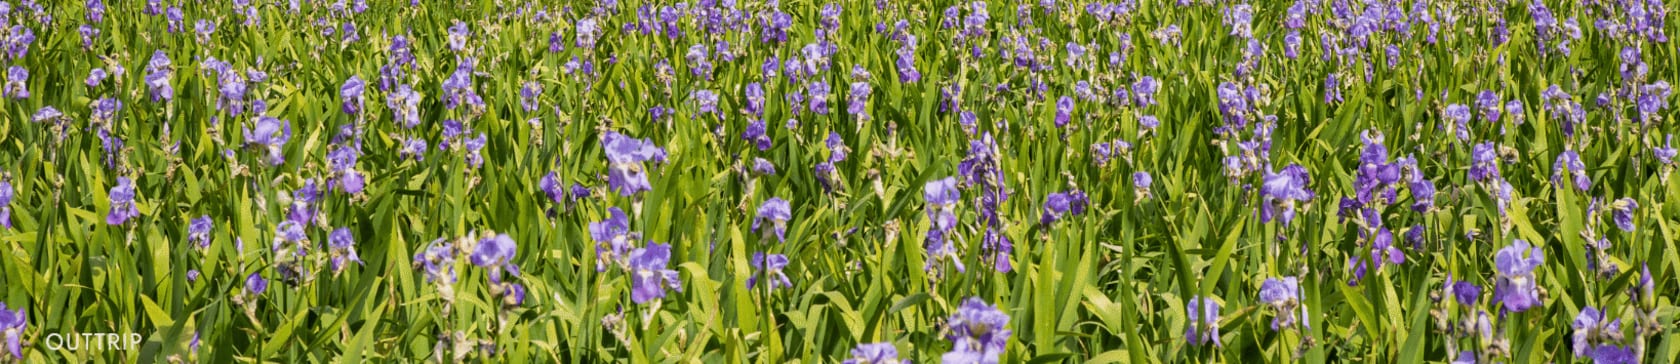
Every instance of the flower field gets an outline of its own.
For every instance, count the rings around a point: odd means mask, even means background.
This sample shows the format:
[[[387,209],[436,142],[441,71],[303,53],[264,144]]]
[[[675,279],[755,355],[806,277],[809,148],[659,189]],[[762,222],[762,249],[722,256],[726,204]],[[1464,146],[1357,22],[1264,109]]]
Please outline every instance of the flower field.
[[[1680,221],[1673,96],[1680,60],[1664,0],[1476,0],[750,1],[369,1],[365,0],[85,1],[0,0],[0,358],[0,362],[168,362],[1089,363],[1672,363],[1680,359],[1676,335]]]

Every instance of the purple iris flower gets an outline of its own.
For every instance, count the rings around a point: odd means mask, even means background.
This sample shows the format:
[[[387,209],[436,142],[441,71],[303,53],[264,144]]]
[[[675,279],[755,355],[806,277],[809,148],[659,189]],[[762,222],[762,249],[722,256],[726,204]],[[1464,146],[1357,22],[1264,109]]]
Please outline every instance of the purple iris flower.
[[[1355,267],[1355,277],[1349,280],[1349,286],[1355,286],[1363,278],[1367,271],[1367,265],[1372,270],[1380,271],[1385,264],[1402,264],[1405,260],[1404,253],[1394,245],[1394,237],[1390,229],[1384,228],[1378,228],[1373,239],[1373,243],[1369,263],[1363,257],[1355,256],[1349,258],[1349,265]]]
[[[1219,303],[1209,297],[1194,296],[1186,305],[1188,324],[1185,336],[1192,345],[1200,345],[1210,342],[1217,347],[1222,347],[1219,330],[1220,308]]]
[[[1653,155],[1661,164],[1668,165],[1674,164],[1674,159],[1680,152],[1680,150],[1672,146],[1672,134],[1666,136],[1664,146],[1660,147],[1652,147]]]
[[[421,121],[419,117],[419,108],[422,97],[410,86],[405,84],[398,87],[396,91],[387,95],[386,100],[386,104],[392,112],[395,121],[406,128],[413,128],[418,125]]]
[[[1498,95],[1491,90],[1484,90],[1477,96],[1477,106],[1480,110],[1485,121],[1494,122],[1498,120],[1501,115],[1501,101]]]
[[[1061,96],[1056,103],[1055,125],[1059,128],[1065,127],[1070,120],[1074,107],[1074,100],[1068,96]]]
[[[452,109],[464,103],[475,108],[483,107],[482,99],[473,88],[472,80],[475,68],[475,60],[471,58],[464,58],[458,65],[452,74],[445,79],[441,84],[442,95],[447,109]]]
[[[13,228],[10,220],[11,210],[10,205],[15,196],[13,187],[8,180],[0,179],[0,227],[7,229]]]
[[[1636,364],[1640,362],[1640,358],[1636,354],[1631,348],[1605,344],[1599,346],[1591,352],[1589,356],[1595,364]]]
[[[107,71],[101,68],[94,68],[90,70],[84,82],[89,87],[96,87],[103,83],[103,82],[109,75]]]
[[[1472,181],[1485,181],[1491,179],[1498,179],[1500,175],[1497,152],[1497,148],[1493,142],[1484,142],[1473,146],[1471,156],[1472,160],[1472,164],[1469,169],[1468,176]]]
[[[599,37],[600,27],[597,20],[592,17],[579,20],[575,27],[575,46],[587,50],[593,50]]]
[[[1473,307],[1479,299],[1482,289],[1480,286],[1464,281],[1458,281],[1456,282],[1450,282],[1449,288],[1452,295],[1460,305],[1467,307]]]
[[[891,342],[862,343],[850,351],[851,358],[842,362],[842,364],[909,364],[908,360],[900,360],[895,346]]]
[[[336,273],[342,271],[346,261],[352,261],[364,265],[366,265],[359,257],[354,246],[355,242],[352,232],[347,228],[338,228],[329,234],[328,240],[331,257],[331,268]]]
[[[629,230],[629,220],[622,210],[616,207],[610,207],[608,211],[608,218],[602,221],[590,223],[588,227],[592,239],[596,242],[597,270],[604,272],[609,263],[622,265],[625,254],[631,250],[631,242],[634,238]]]
[[[1084,192],[1077,190],[1053,193],[1047,196],[1043,206],[1043,212],[1040,223],[1048,226],[1067,216],[1083,214],[1090,201]]]
[[[1315,193],[1307,187],[1311,182],[1310,177],[1306,169],[1298,164],[1293,164],[1277,172],[1266,172],[1261,189],[1261,195],[1266,201],[1261,208],[1261,219],[1262,223],[1270,222],[1274,216],[1279,216],[1284,225],[1288,226],[1295,216],[1295,204],[1309,202],[1314,198]]]
[[[752,267],[764,273],[754,275],[748,278],[746,285],[747,289],[753,289],[761,275],[768,278],[771,290],[779,288],[792,288],[792,283],[782,270],[789,264],[789,260],[785,255],[779,254],[767,254],[759,252],[753,255],[751,262]]]
[[[121,225],[131,218],[139,216],[140,212],[137,207],[135,201],[136,194],[135,187],[131,179],[127,177],[118,177],[116,186],[112,187],[109,192],[110,211],[107,216],[106,221],[109,225]]]
[[[539,189],[554,203],[563,203],[567,192],[560,182],[556,173],[551,171],[539,180]]]
[[[86,16],[90,23],[102,23],[105,14],[107,9],[102,0],[88,0],[85,2]]]
[[[848,95],[847,113],[864,120],[871,119],[867,111],[867,105],[872,89],[871,85],[868,82],[862,81],[851,83]]]
[[[284,163],[284,146],[292,135],[291,123],[273,117],[265,116],[260,116],[255,123],[255,128],[244,128],[244,136],[247,146],[258,146],[264,148],[268,151],[268,164],[277,166]]]
[[[694,97],[698,106],[698,111],[701,113],[718,114],[718,106],[719,98],[715,91],[708,90],[699,90],[694,92]]]
[[[22,359],[22,348],[20,343],[25,331],[28,326],[28,317],[25,310],[21,307],[14,311],[8,310],[4,303],[0,303],[0,335],[5,337],[7,347],[14,357],[18,359]]]
[[[404,139],[402,146],[398,153],[400,159],[398,160],[412,158],[418,161],[423,161],[424,156],[428,146],[427,141],[418,137],[413,137]]]
[[[611,189],[618,192],[623,196],[631,196],[644,191],[652,191],[652,186],[648,179],[647,172],[643,163],[649,161],[664,161],[665,151],[646,139],[636,139],[614,132],[609,131],[602,138],[602,143],[607,155],[609,162],[608,182]]]
[[[1159,89],[1159,84],[1152,76],[1143,76],[1132,84],[1132,91],[1135,102],[1138,107],[1144,107],[1156,104],[1154,96]]]
[[[763,117],[765,99],[765,93],[762,85],[758,82],[753,82],[746,85],[744,91],[746,100],[745,111],[758,117]]]
[[[1514,99],[1505,104],[1505,112],[1511,116],[1514,123],[1520,125],[1524,123],[1525,119],[1524,106],[1521,100]]]
[[[767,220],[771,222],[771,228],[762,232],[768,236],[772,231],[779,242],[785,242],[786,223],[791,217],[791,211],[788,201],[776,197],[772,197],[763,203],[757,211],[757,215],[754,220],[752,226],[752,232],[759,232],[760,225]]]
[[[470,35],[470,31],[466,23],[459,20],[453,20],[453,24],[447,29],[447,41],[451,51],[458,52],[465,50],[467,40]]]
[[[1635,231],[1635,226],[1633,220],[1633,212],[1638,209],[1639,205],[1633,198],[1623,198],[1612,202],[1610,207],[1614,223],[1621,230],[1625,232],[1631,232]]]
[[[829,107],[828,102],[831,91],[830,85],[825,81],[818,80],[808,84],[806,95],[809,96],[809,110],[819,115],[827,115],[829,111]]]
[[[1591,187],[1591,182],[1586,173],[1586,167],[1584,163],[1577,152],[1572,150],[1566,150],[1558,156],[1553,166],[1554,172],[1551,180],[1555,184],[1560,182],[1565,172],[1565,167],[1573,179],[1575,187],[1581,192],[1585,192]]]
[[[469,256],[469,260],[475,265],[484,268],[490,269],[490,277],[493,282],[501,282],[503,269],[517,277],[521,274],[517,266],[512,261],[516,255],[517,245],[507,234],[500,234],[479,241],[476,250]]]
[[[762,158],[755,158],[752,168],[753,173],[761,175],[775,175],[776,173],[775,165],[769,160]]]
[[[637,304],[665,297],[667,288],[681,293],[682,287],[678,271],[667,269],[670,256],[670,246],[666,244],[652,243],[645,248],[639,248],[629,253],[628,264],[633,285],[632,292],[632,301]]]
[[[366,84],[359,76],[353,75],[343,83],[340,89],[340,94],[342,101],[341,109],[345,114],[354,115],[359,114],[363,108],[364,104],[364,92]]]
[[[996,363],[1003,352],[1012,333],[1008,328],[1010,316],[978,297],[969,297],[947,321],[948,331],[947,338],[953,342],[953,351],[943,354],[942,360],[947,363]]]
[[[424,250],[416,253],[413,260],[415,266],[423,269],[425,273],[427,282],[447,286],[452,284],[456,281],[455,256],[453,245],[443,238],[432,241]]]
[[[27,84],[27,80],[29,76],[28,70],[20,66],[14,65],[8,68],[6,81],[3,90],[0,90],[0,95],[4,95],[8,98],[19,99],[27,99],[30,95]]]
[[[773,140],[767,134],[767,126],[764,121],[755,119],[751,121],[741,135],[742,139],[749,141],[754,143],[758,150],[765,151],[773,147]]]
[[[928,182],[924,188],[924,195],[927,205],[927,213],[935,229],[942,230],[948,230],[956,225],[956,217],[954,213],[955,207],[961,198],[955,177],[948,177],[943,179]]]
[[[1537,280],[1533,271],[1544,262],[1544,254],[1541,249],[1532,247],[1524,240],[1516,239],[1512,245],[1501,249],[1494,255],[1498,275],[1494,290],[1494,297],[1508,312],[1521,312],[1542,304],[1538,295]]]
[[[1267,305],[1273,309],[1276,315],[1273,320],[1271,326],[1275,329],[1294,327],[1299,320],[1302,326],[1306,326],[1306,307],[1301,301],[1300,292],[1302,292],[1296,277],[1290,276],[1281,278],[1270,278],[1263,282],[1258,297],[1260,302]],[[1300,308],[1300,317],[1297,317],[1296,307]]]
[[[536,110],[538,106],[538,99],[543,92],[543,88],[541,84],[535,81],[527,81],[522,86],[520,92],[520,104],[522,109],[527,112],[532,112]]]
[[[1611,320],[1602,312],[1590,306],[1582,308],[1572,323],[1573,332],[1572,337],[1572,347],[1575,357],[1586,357],[1592,350],[1595,342],[1618,341],[1621,337],[1620,319]]]
[[[196,248],[200,250],[207,249],[211,242],[209,235],[213,227],[213,221],[207,214],[201,217],[193,219],[189,221],[188,232],[188,240],[196,244]]]
[[[253,273],[249,275],[245,281],[245,290],[247,294],[252,296],[261,295],[266,289],[269,282],[258,273]]]
[[[1444,117],[1452,121],[1461,126],[1467,124],[1473,116],[1473,115],[1469,107],[1461,104],[1451,104],[1444,110]]]

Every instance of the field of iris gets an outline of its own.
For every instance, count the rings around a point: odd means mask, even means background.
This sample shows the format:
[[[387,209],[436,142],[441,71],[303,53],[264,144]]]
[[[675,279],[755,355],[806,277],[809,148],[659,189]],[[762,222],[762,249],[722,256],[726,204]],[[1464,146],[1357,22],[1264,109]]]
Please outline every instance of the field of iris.
[[[1080,362],[1669,363],[1680,359],[1675,332],[1680,207],[1666,202],[1680,196],[1670,92],[1680,64],[1662,0],[1592,0],[966,1],[587,1],[570,3],[383,1],[0,1],[0,304],[0,362],[362,362]],[[80,333],[140,334],[136,347],[76,345]]]

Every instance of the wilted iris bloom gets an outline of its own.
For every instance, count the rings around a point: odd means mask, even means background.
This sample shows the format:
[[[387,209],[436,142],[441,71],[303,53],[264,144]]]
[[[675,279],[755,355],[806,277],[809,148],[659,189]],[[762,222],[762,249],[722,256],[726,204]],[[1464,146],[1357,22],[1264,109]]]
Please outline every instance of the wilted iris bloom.
[[[900,360],[895,346],[891,342],[862,343],[849,352],[852,357],[842,362],[842,364],[908,364],[909,360]]]
[[[791,282],[783,271],[789,262],[788,258],[784,255],[780,254],[766,254],[759,252],[753,255],[751,262],[753,268],[762,273],[756,273],[747,279],[746,286],[749,289],[754,288],[761,275],[768,278],[771,290],[778,288],[792,288]]]
[[[957,312],[947,319],[948,333],[947,338],[953,342],[952,352],[944,353],[941,360],[946,363],[996,363],[1004,351],[1012,331],[1008,328],[1010,317],[1002,311],[978,297],[970,297],[959,307]]]
[[[1573,332],[1572,337],[1572,347],[1575,357],[1585,357],[1592,353],[1595,344],[1620,341],[1622,336],[1620,325],[1620,319],[1611,320],[1602,312],[1590,306],[1582,308],[1572,323]]]
[[[608,211],[608,218],[602,221],[590,223],[588,227],[592,238],[596,242],[597,270],[604,272],[608,264],[622,264],[626,253],[630,251],[633,238],[630,233],[628,219],[622,210],[616,207],[610,207]]]
[[[106,221],[109,225],[122,225],[129,219],[141,215],[135,203],[136,192],[132,180],[127,177],[118,177],[116,186],[112,187],[109,192],[110,211],[107,216]]]
[[[255,128],[244,128],[244,137],[247,145],[264,147],[268,152],[268,164],[277,166],[284,163],[284,146],[291,136],[292,132],[290,123],[273,117],[265,116],[259,116],[255,122]]]
[[[24,333],[28,326],[28,317],[24,308],[19,308],[15,311],[8,310],[4,303],[0,303],[0,336],[4,336],[6,341],[7,347],[11,354],[18,359],[22,359],[22,350],[21,343]]]
[[[1631,232],[1635,231],[1635,225],[1633,221],[1633,213],[1639,206],[1637,202],[1631,198],[1623,198],[1615,201],[1610,204],[1610,210],[1614,222],[1619,229],[1625,232]]]
[[[767,237],[773,232],[778,242],[785,242],[786,223],[791,217],[791,210],[788,202],[780,198],[772,197],[763,203],[759,208],[756,216],[751,227],[753,232],[759,232],[761,224],[765,221],[770,221],[770,229],[763,230],[763,234]]]
[[[475,251],[468,257],[474,265],[491,270],[489,276],[493,282],[501,282],[503,269],[517,277],[520,273],[519,269],[512,261],[516,254],[517,244],[505,233],[479,241]]]
[[[608,177],[608,182],[611,189],[618,192],[623,196],[631,196],[644,191],[651,191],[652,187],[650,183],[643,163],[647,161],[664,161],[665,151],[646,139],[636,139],[614,132],[609,131],[602,138],[603,147],[610,163]]]
[[[1512,312],[1521,312],[1542,304],[1540,300],[1537,284],[1533,271],[1544,262],[1544,254],[1541,249],[1532,247],[1523,239],[1515,239],[1513,244],[1499,250],[1495,256],[1497,279],[1494,290],[1494,299],[1501,304],[1505,310]]]
[[[1219,331],[1220,309],[1218,302],[1208,297],[1194,296],[1186,305],[1188,324],[1186,336],[1191,345],[1200,345],[1210,342],[1217,347],[1222,347]]]
[[[1299,320],[1302,326],[1306,326],[1306,306],[1302,304],[1300,294],[1301,290],[1297,278],[1293,276],[1280,278],[1270,278],[1263,282],[1259,294],[1259,301],[1273,309],[1275,316],[1271,325],[1274,330],[1294,327]],[[1300,309],[1297,317],[1296,307]]]
[[[663,298],[666,294],[666,288],[679,292],[683,291],[677,270],[666,269],[670,256],[670,246],[666,244],[652,243],[645,248],[639,248],[629,253],[628,264],[633,285],[632,292],[632,301],[639,304],[652,300]]]
[[[1090,201],[1084,192],[1077,190],[1071,191],[1053,193],[1047,196],[1043,208],[1043,214],[1041,217],[1041,224],[1048,225],[1052,224],[1064,217],[1070,215],[1082,215]]]
[[[201,251],[208,248],[211,242],[209,235],[213,227],[213,221],[207,214],[198,218],[193,219],[189,222],[188,231],[188,241],[195,243],[195,247]]]

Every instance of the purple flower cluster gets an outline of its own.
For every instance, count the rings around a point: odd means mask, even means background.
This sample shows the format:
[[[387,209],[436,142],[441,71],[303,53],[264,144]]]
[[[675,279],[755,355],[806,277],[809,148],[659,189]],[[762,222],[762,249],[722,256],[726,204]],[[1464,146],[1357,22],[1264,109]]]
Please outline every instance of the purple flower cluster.
[[[947,337],[953,344],[952,350],[942,355],[942,361],[946,363],[996,363],[1004,350],[1012,332],[1008,329],[1010,316],[978,297],[970,297],[964,301],[957,311],[947,319],[948,333]]]

